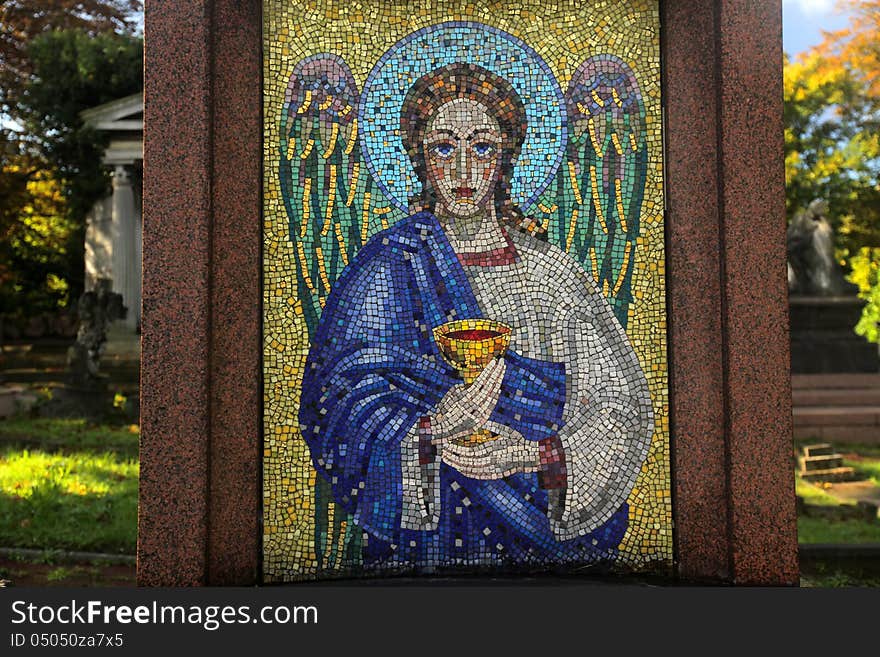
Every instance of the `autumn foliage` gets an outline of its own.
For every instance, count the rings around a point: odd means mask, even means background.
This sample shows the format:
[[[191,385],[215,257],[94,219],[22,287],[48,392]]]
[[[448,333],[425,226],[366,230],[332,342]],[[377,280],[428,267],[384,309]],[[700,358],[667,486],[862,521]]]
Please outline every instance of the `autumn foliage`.
[[[133,36],[141,0],[0,0],[0,225],[0,319],[20,321],[30,315],[49,312],[74,305],[83,284],[83,241],[85,212],[106,191],[107,177],[101,166],[102,136],[84,127],[78,112],[142,89],[142,40]]]
[[[880,114],[880,0],[850,3],[855,16],[847,29],[827,33],[819,46],[786,63],[784,71],[787,204],[790,217],[816,197],[827,199],[839,235],[838,244],[846,256],[865,246],[880,246],[880,135],[878,123]]]
[[[818,196],[829,201],[831,218],[837,230],[838,255],[867,304],[856,331],[875,343],[879,340],[880,304],[880,0],[847,0],[839,5],[853,15],[847,29],[825,33],[822,44],[792,60],[786,60],[784,73],[787,204],[790,217]]]

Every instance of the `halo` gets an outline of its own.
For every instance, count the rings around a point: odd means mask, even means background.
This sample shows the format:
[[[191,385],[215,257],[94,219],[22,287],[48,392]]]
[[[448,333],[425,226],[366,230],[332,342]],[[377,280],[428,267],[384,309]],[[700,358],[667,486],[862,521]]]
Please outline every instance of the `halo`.
[[[358,109],[363,156],[373,178],[390,201],[406,212],[409,200],[421,191],[421,186],[403,145],[400,133],[400,116],[404,99],[411,86],[424,75],[443,66],[459,62],[479,65],[508,80],[519,95],[525,108],[528,126],[520,154],[515,162],[511,186],[511,199],[525,211],[533,205],[552,179],[562,161],[567,137],[564,96],[556,79],[543,59],[520,39],[498,29],[476,22],[455,21],[438,24],[420,29],[397,42],[378,61],[366,79]]]

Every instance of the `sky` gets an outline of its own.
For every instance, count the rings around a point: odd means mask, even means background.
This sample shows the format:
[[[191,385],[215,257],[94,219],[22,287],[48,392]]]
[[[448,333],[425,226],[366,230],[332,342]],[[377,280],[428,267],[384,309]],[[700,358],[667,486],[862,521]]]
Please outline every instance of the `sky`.
[[[822,30],[837,30],[845,27],[848,23],[851,12],[844,11],[837,8],[838,3],[834,0],[783,0],[783,46],[786,53],[793,55],[800,53],[821,42],[822,38]]]

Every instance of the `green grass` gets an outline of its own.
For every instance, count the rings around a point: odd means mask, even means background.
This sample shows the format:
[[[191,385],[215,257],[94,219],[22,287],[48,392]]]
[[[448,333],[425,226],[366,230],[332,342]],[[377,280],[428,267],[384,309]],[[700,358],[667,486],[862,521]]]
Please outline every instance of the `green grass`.
[[[798,520],[798,540],[800,544],[815,543],[880,543],[880,522],[869,522],[856,519],[832,520],[800,516]]]
[[[858,519],[835,519],[800,516],[798,520],[798,539],[800,544],[823,543],[880,543],[880,521],[870,521]],[[837,452],[847,455],[857,454],[861,457],[857,460],[844,458],[844,465],[853,467],[861,478],[869,479],[880,486],[880,445],[834,445]],[[837,499],[818,486],[806,482],[796,477],[796,493],[807,505],[831,507],[847,505],[854,506],[854,502],[844,502]],[[798,445],[825,441],[799,441]]]
[[[880,587],[880,576],[875,572],[857,568],[853,571],[833,566],[827,566],[818,570],[801,574],[801,586],[808,588],[830,588],[853,587]]]
[[[47,581],[53,582],[62,581],[69,578],[73,573],[73,569],[68,567],[60,566],[50,571],[46,576]]]
[[[827,518],[809,517],[802,515],[798,517],[798,540],[800,544],[815,543],[869,543],[880,542],[880,522],[870,522],[866,520],[848,518],[836,520]],[[854,503],[843,502],[827,493],[820,487],[804,481],[800,477],[796,477],[796,494],[802,498],[807,505],[829,507],[849,505],[854,507]]]
[[[853,460],[844,459],[844,465],[853,467],[860,477],[871,480],[875,485],[880,485],[880,459],[868,459],[855,461]]]
[[[806,504],[820,506],[838,506],[843,503],[827,493],[818,486],[805,481],[796,476],[796,494],[802,498]]]
[[[104,552],[134,553],[136,540],[138,473],[139,468],[136,458],[113,452],[93,453],[86,450],[45,451],[6,447],[0,450],[0,545],[7,547],[78,550]]]
[[[838,452],[843,454],[856,453],[864,457],[880,459],[880,444],[838,444],[834,446]]]
[[[82,451],[115,452],[129,456],[137,456],[138,450],[139,428],[135,425],[94,425],[83,419],[70,419],[14,417],[0,421],[0,445],[19,444],[29,446],[36,446],[46,450],[61,449],[65,451]]]

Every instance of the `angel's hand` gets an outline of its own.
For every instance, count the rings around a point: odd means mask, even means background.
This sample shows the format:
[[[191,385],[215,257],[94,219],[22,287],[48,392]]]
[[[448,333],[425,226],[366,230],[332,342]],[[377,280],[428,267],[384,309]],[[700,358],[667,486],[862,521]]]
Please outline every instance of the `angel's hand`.
[[[484,427],[499,436],[489,441],[471,445],[448,441],[443,447],[441,453],[441,460],[468,477],[481,480],[493,480],[524,472],[533,472],[537,470],[540,457],[538,443],[526,440],[520,433],[508,427],[492,422],[487,422]]]
[[[467,435],[482,427],[487,422],[499,400],[503,378],[506,371],[506,361],[502,358],[497,358],[490,362],[470,385],[458,385],[449,390],[438,405],[432,417],[433,438],[438,442],[444,442]]]

